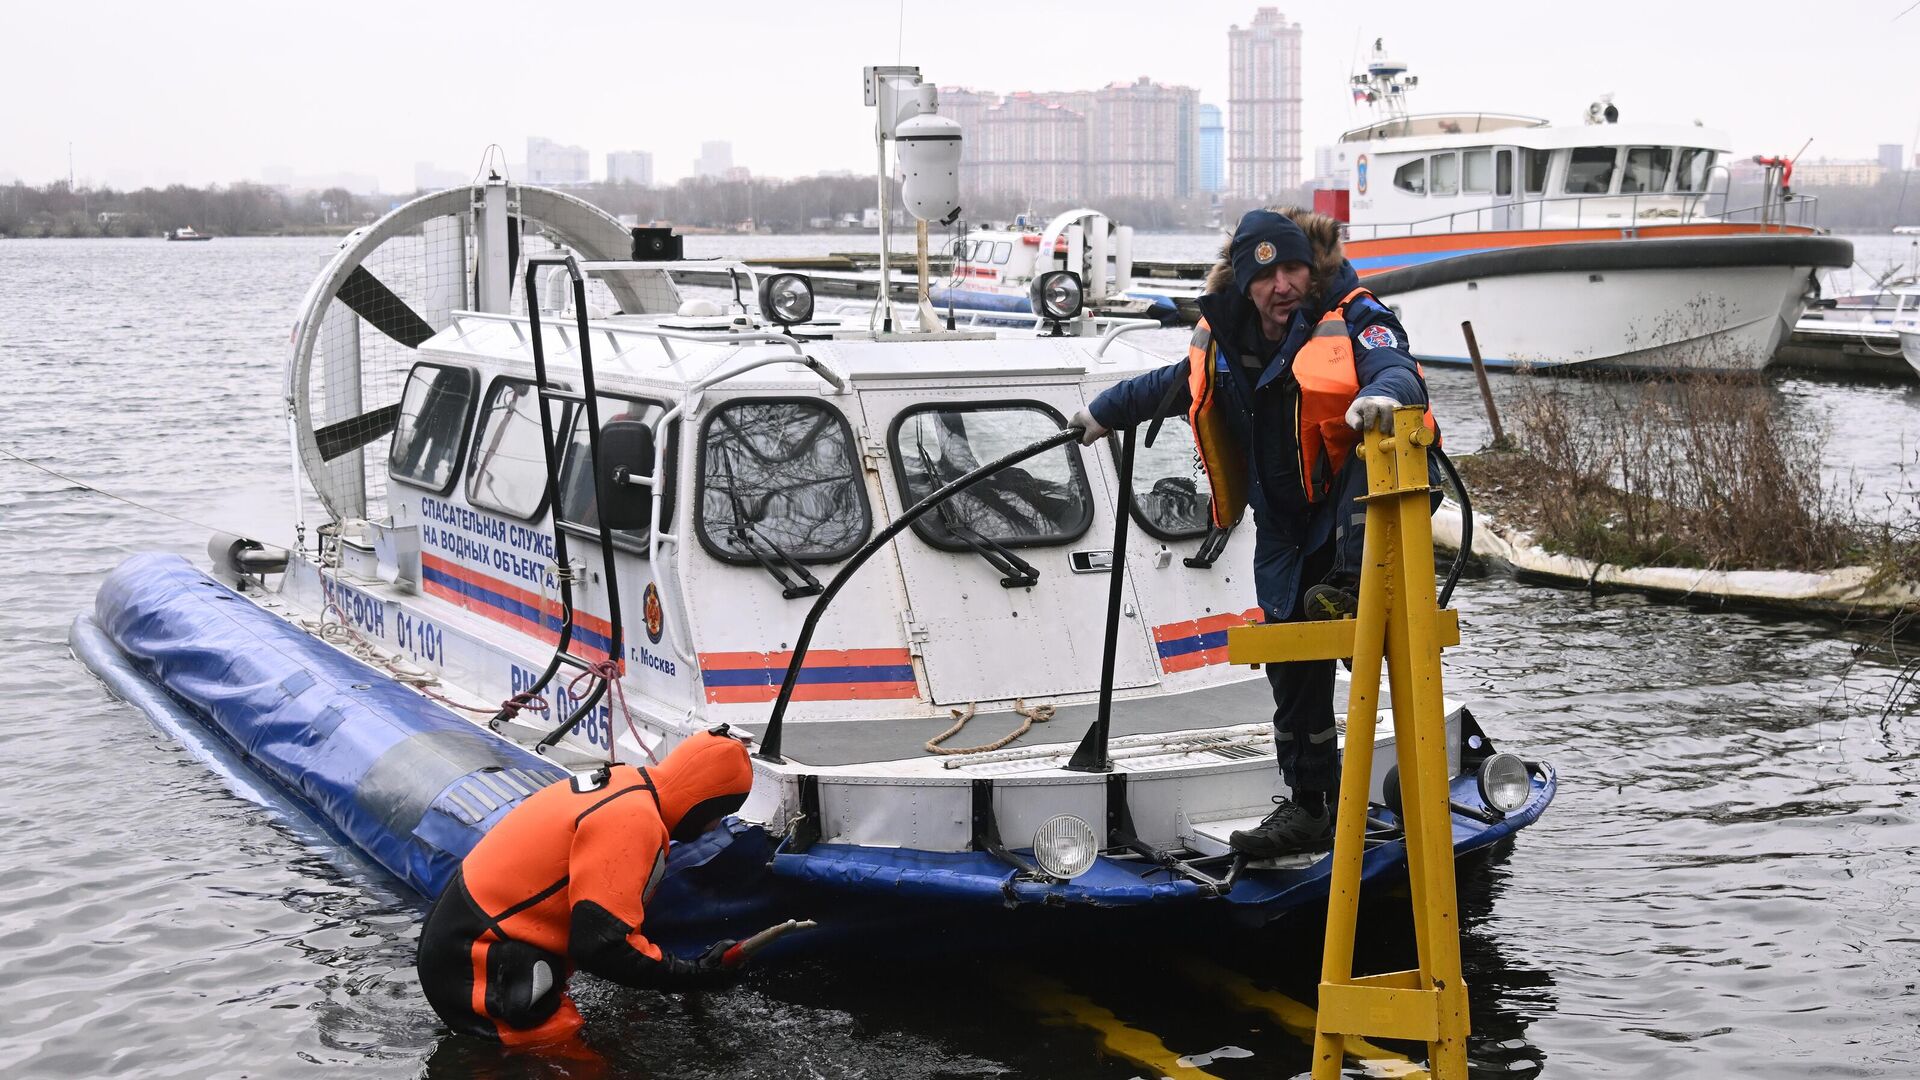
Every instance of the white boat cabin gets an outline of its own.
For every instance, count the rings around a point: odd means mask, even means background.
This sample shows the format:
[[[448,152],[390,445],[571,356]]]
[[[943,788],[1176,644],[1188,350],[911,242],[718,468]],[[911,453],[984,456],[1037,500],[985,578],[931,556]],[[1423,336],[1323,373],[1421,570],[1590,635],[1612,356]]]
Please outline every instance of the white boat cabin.
[[[284,591],[299,609],[333,608],[361,634],[437,680],[437,694],[478,718],[537,679],[567,614],[558,601],[559,574],[572,585],[574,653],[604,660],[615,633],[599,542],[600,513],[613,529],[621,638],[618,689],[554,748],[567,760],[642,760],[687,733],[723,721],[761,738],[818,586],[879,530],[936,487],[1055,432],[1106,386],[1166,362],[1121,338],[971,333],[878,336],[818,326],[760,327],[748,319],[618,314],[587,323],[606,475],[627,470],[616,507],[596,506],[583,403],[550,402],[549,419],[564,436],[555,506],[549,498],[529,321],[524,315],[459,311],[416,351],[385,456],[385,521],[338,521],[319,561],[295,560]],[[798,812],[802,774],[818,779],[828,839],[955,852],[972,843],[971,782],[995,779],[995,811],[1007,836],[1026,836],[1054,813],[1105,821],[1106,777],[1062,770],[1096,713],[1119,481],[1116,446],[1060,446],[983,480],[883,545],[824,611],[783,726],[785,765],[765,762],[745,817],[777,823]],[[1233,532],[1215,561],[1192,562],[1209,530],[1209,508],[1186,422],[1173,418],[1135,460],[1133,520],[1114,677],[1113,759],[1133,777],[1139,833],[1153,844],[1221,855],[1229,829],[1261,815],[1277,787],[1267,679],[1226,663],[1225,630],[1259,619],[1252,583],[1252,530]],[[570,315],[539,320],[550,383],[581,391],[580,332]],[[550,711],[498,727],[529,743],[573,709],[563,673],[545,689]],[[1035,729],[1002,749],[947,757],[925,748],[959,714],[973,717],[947,746],[979,746],[1036,717]]]
[[[1724,175],[1728,141],[1724,134],[1699,127],[1651,124],[1552,125],[1543,120],[1499,114],[1448,114],[1396,118],[1346,132],[1335,152],[1335,169],[1350,175],[1351,236],[1356,239],[1486,230],[1630,227],[1709,220],[1705,205],[1716,169]]]

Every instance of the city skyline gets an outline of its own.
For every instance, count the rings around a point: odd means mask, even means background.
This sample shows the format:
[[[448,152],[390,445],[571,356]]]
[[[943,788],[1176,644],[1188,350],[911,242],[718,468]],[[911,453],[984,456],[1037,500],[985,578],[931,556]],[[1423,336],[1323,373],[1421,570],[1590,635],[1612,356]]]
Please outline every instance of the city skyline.
[[[390,192],[410,190],[420,167],[441,175],[471,173],[490,142],[514,148],[532,134],[585,149],[596,166],[612,151],[650,152],[658,184],[688,176],[704,142],[725,141],[753,175],[789,177],[872,168],[871,114],[860,105],[859,67],[905,60],[938,85],[1040,89],[1148,81],[1196,89],[1199,102],[1225,107],[1231,98],[1227,27],[1251,25],[1261,4],[1199,2],[1169,22],[1162,7],[1120,2],[1100,21],[1075,20],[1075,49],[1053,49],[1043,70],[1028,49],[980,48],[977,35],[956,34],[947,8],[876,3],[843,4],[827,36],[817,15],[769,2],[739,5],[754,35],[725,34],[701,13],[633,9],[589,0],[568,11],[571,20],[609,34],[725,46],[725,71],[779,71],[777,108],[749,80],[718,78],[701,48],[661,49],[640,67],[604,64],[568,68],[569,95],[538,93],[538,74],[517,75],[482,108],[443,108],[446,87],[497,46],[499,29],[525,13],[479,0],[462,21],[346,0],[335,18],[292,26],[232,2],[183,4],[194,31],[193,64],[151,43],[175,38],[182,11],[124,4],[81,37],[63,31],[67,13],[39,6],[12,14],[17,39],[75,44],[20,51],[0,73],[0,94],[34,104],[0,114],[0,181],[50,182],[72,174],[97,186],[133,187],[359,175]],[[1335,13],[1276,5],[1301,31],[1301,159],[1359,121],[1345,86],[1376,36],[1423,78],[1415,110],[1498,109],[1568,121],[1606,91],[1629,117],[1701,122],[1729,133],[1736,153],[1794,154],[1812,136],[1808,160],[1876,161],[1880,145],[1920,143],[1903,58],[1920,46],[1920,13],[1899,19],[1907,0],[1856,0],[1825,13],[1860,33],[1787,37],[1789,4],[1752,4],[1737,21],[1713,9],[1661,12],[1662,33],[1635,38],[1630,55],[1571,13],[1530,18],[1523,49],[1491,44],[1472,12],[1390,1]],[[1077,10],[1064,4],[983,2],[970,8],[970,24],[1034,26]],[[1779,75],[1846,70],[1846,102],[1837,81]],[[813,40],[806,63],[793,63],[793,42]]]

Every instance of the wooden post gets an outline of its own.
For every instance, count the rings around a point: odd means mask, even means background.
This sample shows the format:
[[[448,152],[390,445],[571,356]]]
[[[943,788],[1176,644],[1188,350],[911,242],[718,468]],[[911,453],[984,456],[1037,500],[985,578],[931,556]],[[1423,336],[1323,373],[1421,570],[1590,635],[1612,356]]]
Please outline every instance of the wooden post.
[[[1475,335],[1470,321],[1463,321],[1462,326],[1469,354],[1492,431],[1494,447],[1502,447],[1507,444]]]

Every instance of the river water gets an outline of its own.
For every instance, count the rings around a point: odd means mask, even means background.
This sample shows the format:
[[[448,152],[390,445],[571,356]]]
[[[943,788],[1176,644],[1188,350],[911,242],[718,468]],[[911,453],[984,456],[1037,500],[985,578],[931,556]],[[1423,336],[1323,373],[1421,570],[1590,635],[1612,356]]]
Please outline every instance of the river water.
[[[1286,1076],[1307,1068],[1307,1045],[1261,1008],[1263,990],[1311,1001],[1321,938],[1313,913],[1261,931],[1157,937],[1120,926],[1094,940],[1025,940],[986,952],[971,941],[874,942],[859,957],[766,970],[731,992],[684,999],[580,980],[579,993],[602,1064],[505,1057],[444,1034],[421,997],[412,969],[418,902],[232,790],[134,708],[114,700],[66,651],[66,629],[109,568],[132,552],[163,548],[202,558],[207,524],[287,541],[291,486],[277,394],[293,310],[333,243],[307,239],[225,239],[197,246],[129,240],[0,243],[0,448],[153,507],[138,509],[0,456],[0,695],[15,703],[0,734],[0,1071],[9,1076],[401,1076],[987,1077]],[[1920,748],[1913,711],[1881,715],[1901,661],[1874,644],[1876,629],[1602,597],[1490,578],[1461,584],[1464,644],[1448,653],[1448,692],[1468,702],[1495,738],[1559,768],[1560,798],[1536,826],[1460,870],[1476,1074],[1552,1077],[1913,1076],[1920,1072],[1920,916],[1914,900]],[[1789,380],[1778,383],[1787,422],[1827,430],[1833,475],[1912,515],[1920,387]],[[1477,390],[1465,372],[1433,371],[1430,381],[1455,448],[1485,440]],[[1412,963],[1404,918],[1391,898],[1367,909],[1365,970]],[[1214,238],[1142,236],[1141,257],[1205,258]],[[753,238],[729,251],[842,249],[844,238]],[[1166,1069],[1148,1070],[1128,1030],[1166,1048]],[[1171,1065],[1171,1055],[1213,1054],[1198,1070]],[[693,237],[694,254],[719,253],[720,241]],[[1174,355],[1183,336],[1168,330],[1155,343]]]

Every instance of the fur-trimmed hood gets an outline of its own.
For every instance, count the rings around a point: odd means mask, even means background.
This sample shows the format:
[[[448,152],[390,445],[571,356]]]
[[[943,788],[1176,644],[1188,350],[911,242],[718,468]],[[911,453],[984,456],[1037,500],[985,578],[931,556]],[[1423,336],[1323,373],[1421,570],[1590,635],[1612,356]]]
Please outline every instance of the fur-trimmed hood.
[[[1294,206],[1279,206],[1268,208],[1292,219],[1306,233],[1315,256],[1310,272],[1309,293],[1305,307],[1314,310],[1323,310],[1330,303],[1329,286],[1338,282],[1345,267],[1344,249],[1340,237],[1340,222],[1327,215]],[[1234,276],[1229,256],[1231,240],[1221,246],[1216,264],[1209,271],[1205,285],[1205,293],[1234,293]]]

